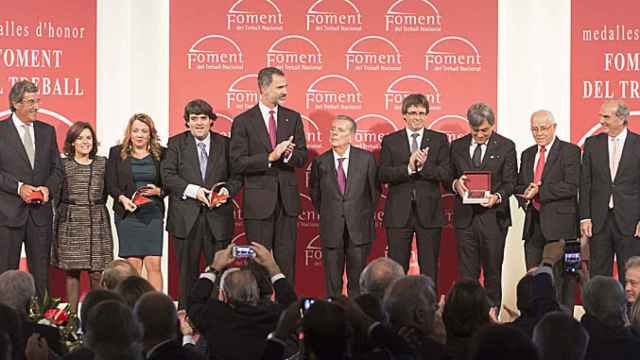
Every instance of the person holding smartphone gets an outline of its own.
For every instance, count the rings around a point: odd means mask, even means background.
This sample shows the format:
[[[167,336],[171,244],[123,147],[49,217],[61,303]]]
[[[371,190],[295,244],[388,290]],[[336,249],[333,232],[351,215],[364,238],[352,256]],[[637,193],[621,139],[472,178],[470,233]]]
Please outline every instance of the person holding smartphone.
[[[163,244],[163,230],[164,208],[162,184],[159,164],[164,156],[165,149],[160,145],[157,131],[150,116],[142,113],[136,113],[129,120],[121,144],[111,148],[107,165],[107,190],[113,198],[113,208],[119,243],[118,256],[126,259],[141,275],[143,265],[146,269],[148,280],[156,290],[162,291],[163,277],[161,270],[161,260]],[[136,205],[133,199],[134,192],[149,200],[146,204]]]

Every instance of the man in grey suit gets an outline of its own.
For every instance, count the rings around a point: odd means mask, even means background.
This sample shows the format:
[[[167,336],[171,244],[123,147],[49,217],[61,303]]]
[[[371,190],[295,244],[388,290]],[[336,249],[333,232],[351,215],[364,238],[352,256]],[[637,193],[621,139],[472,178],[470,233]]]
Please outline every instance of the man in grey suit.
[[[348,294],[351,298],[360,294],[359,275],[365,266],[372,242],[375,236],[373,216],[380,192],[376,177],[376,165],[373,155],[369,152],[351,145],[356,129],[356,122],[346,115],[338,115],[331,124],[330,135],[331,149],[314,159],[312,166],[310,180],[310,194],[314,205],[320,214],[320,235],[325,273],[327,296],[337,296],[341,294],[343,272],[346,264]]]
[[[0,273],[12,269],[18,269],[22,244],[24,242],[29,268],[35,280],[37,295],[42,296],[47,288],[53,214],[50,199],[56,192],[62,179],[62,171],[55,130],[52,126],[36,119],[39,106],[38,88],[30,81],[19,81],[12,88],[9,94],[9,103],[12,113],[8,118],[0,122],[0,243],[2,247],[0,251]],[[41,203],[30,203],[29,198],[35,192],[42,193],[43,199]]]

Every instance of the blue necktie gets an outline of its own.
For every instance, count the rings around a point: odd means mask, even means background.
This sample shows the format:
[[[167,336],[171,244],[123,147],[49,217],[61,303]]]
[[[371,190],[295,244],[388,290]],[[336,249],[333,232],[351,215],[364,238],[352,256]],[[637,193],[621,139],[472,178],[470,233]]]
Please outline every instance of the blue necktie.
[[[205,180],[207,167],[208,157],[208,156],[205,143],[198,143],[199,153],[199,162],[201,174],[203,181]]]

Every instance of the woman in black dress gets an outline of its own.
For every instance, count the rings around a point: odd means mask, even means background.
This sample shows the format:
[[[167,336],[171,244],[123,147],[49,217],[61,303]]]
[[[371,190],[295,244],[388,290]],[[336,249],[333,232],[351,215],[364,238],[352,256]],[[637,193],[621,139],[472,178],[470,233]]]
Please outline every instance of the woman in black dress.
[[[164,193],[162,189],[160,174],[160,163],[165,150],[160,146],[156,129],[152,119],[147,114],[137,113],[130,118],[121,144],[111,148],[107,165],[107,190],[114,200],[113,209],[119,244],[118,255],[128,261],[140,274],[144,265],[148,281],[158,290],[162,290],[161,258],[163,246]],[[136,191],[152,201],[144,205],[138,206],[133,202],[132,197]]]
[[[105,204],[107,196],[104,183],[105,179],[106,159],[96,154],[98,144],[95,133],[90,124],[83,122],[76,122],[68,129],[63,150],[66,157],[62,160],[64,175],[60,198],[56,208],[51,264],[65,271],[67,297],[72,311],[76,312],[80,293],[80,271],[88,271],[92,290],[98,288],[102,272],[113,257],[113,245],[110,218]]]

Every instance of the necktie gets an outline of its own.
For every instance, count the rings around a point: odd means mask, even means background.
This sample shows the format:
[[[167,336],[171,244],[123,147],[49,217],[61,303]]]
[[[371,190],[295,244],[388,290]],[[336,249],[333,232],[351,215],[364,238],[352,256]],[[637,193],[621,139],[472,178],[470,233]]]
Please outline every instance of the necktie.
[[[32,168],[34,167],[35,152],[34,143],[31,135],[30,128],[28,125],[22,125],[22,126],[24,130],[23,140],[23,144]]]
[[[418,145],[417,139],[419,135],[419,133],[413,133],[412,135],[411,133],[412,140],[410,152],[412,153],[416,152],[419,148],[419,143]]]
[[[275,111],[270,109],[269,114],[269,124],[268,129],[270,140],[273,149],[276,147],[276,121],[274,115]]]
[[[344,194],[346,189],[346,175],[343,168],[343,163],[345,159],[346,158],[338,158],[338,165],[336,170],[337,172],[337,180],[339,188],[341,193]]]
[[[474,167],[479,168],[481,167],[482,163],[481,159],[482,153],[482,144],[476,144],[475,150],[474,150],[472,158],[472,163]]]
[[[199,162],[201,174],[203,181],[205,180],[207,167],[208,157],[208,156],[205,143],[198,143],[199,153]]]
[[[612,184],[614,182],[617,171],[619,165],[620,157],[620,147],[618,138],[613,138],[613,143],[612,150],[610,158],[610,172]],[[613,194],[611,194],[609,202],[609,208],[613,208],[614,204],[613,203]]]
[[[544,146],[540,146],[538,161],[537,161],[534,173],[534,177],[533,182],[540,185],[545,163],[545,154],[546,150]],[[533,204],[536,209],[539,210],[541,206],[539,199],[539,195],[536,195],[533,200]]]

